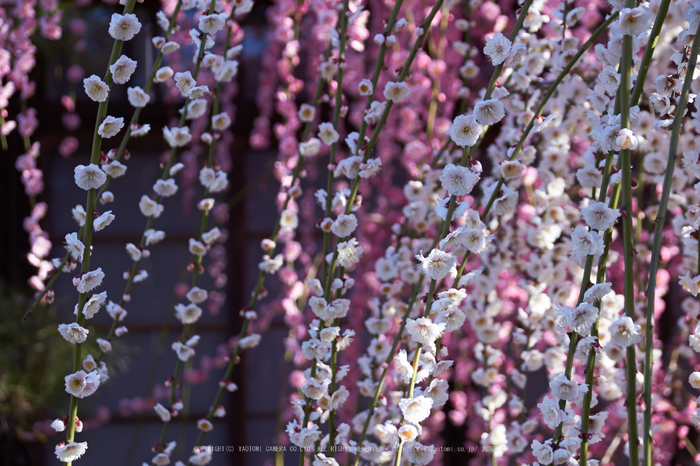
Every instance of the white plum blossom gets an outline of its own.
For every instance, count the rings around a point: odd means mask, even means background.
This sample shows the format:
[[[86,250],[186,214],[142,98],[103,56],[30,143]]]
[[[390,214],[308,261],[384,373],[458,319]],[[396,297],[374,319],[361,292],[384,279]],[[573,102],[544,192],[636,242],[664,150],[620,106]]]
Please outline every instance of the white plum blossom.
[[[669,96],[662,95],[654,93],[650,96],[649,101],[656,114],[661,115],[665,115],[671,112],[675,107],[672,102]]]
[[[648,29],[649,13],[648,8],[640,6],[635,8],[625,8],[621,10],[619,18],[616,24],[620,33],[624,35],[628,35],[637,36]]]
[[[338,215],[337,219],[333,223],[331,227],[331,232],[335,235],[340,238],[344,238],[348,236],[354,232],[358,224],[357,217],[352,213],[348,215],[342,214]]]
[[[700,178],[700,151],[694,150],[695,151],[684,152],[682,158],[682,165],[686,173],[690,176],[696,178]]]
[[[181,362],[186,362],[195,355],[195,350],[186,344],[177,341],[172,343],[171,347],[176,354],[178,358]]]
[[[493,65],[499,65],[504,62],[510,51],[512,45],[511,41],[502,34],[503,33],[498,32],[488,39],[484,48],[484,54],[488,56]]]
[[[217,82],[231,82],[233,78],[237,75],[238,71],[238,61],[232,60],[225,60],[221,65],[216,71],[214,77]]]
[[[137,65],[137,62],[124,55],[121,55],[120,58],[115,61],[113,65],[110,66],[110,70],[114,83],[119,84],[124,84],[129,81],[131,76],[135,70]]]
[[[430,415],[430,411],[433,405],[433,400],[427,397],[421,395],[413,398],[402,398],[399,402],[399,407],[406,421],[415,424],[419,424]]]
[[[524,167],[519,161],[506,161],[502,162],[499,166],[502,176],[506,179],[513,179],[517,178],[522,174]]]
[[[398,373],[404,383],[408,384],[410,381],[414,371],[413,370],[412,363],[408,361],[406,350],[401,349],[394,358],[395,366]]]
[[[150,96],[144,92],[144,90],[140,87],[137,86],[133,87],[129,87],[127,90],[127,97],[129,102],[133,107],[138,108],[142,108],[146,106],[150,100]]]
[[[220,170],[216,172],[214,180],[209,184],[208,189],[210,193],[216,193],[223,192],[228,186],[228,176],[226,172]]]
[[[406,327],[406,331],[414,341],[423,345],[432,353],[436,352],[435,342],[443,333],[445,329],[445,323],[433,323],[430,319],[423,317],[416,319],[407,319]]]
[[[583,188],[596,188],[600,187],[602,183],[603,175],[593,164],[588,164],[584,167],[579,169],[576,173],[576,177],[579,182]]]
[[[618,135],[615,140],[615,144],[614,148],[617,150],[635,150],[638,146],[638,139],[630,129],[624,128],[619,131]]]
[[[422,392],[423,395],[431,399],[432,399],[433,403],[432,407],[434,408],[441,407],[445,405],[449,398],[448,389],[449,391],[449,385],[447,380],[434,378],[431,382],[427,389]]]
[[[688,344],[696,353],[700,353],[700,324],[699,324],[695,326],[695,330],[688,338]]]
[[[65,238],[66,245],[65,248],[70,254],[73,260],[80,262],[82,261],[84,250],[84,244],[78,238],[78,234],[74,232],[66,235]]]
[[[314,400],[319,400],[322,396],[328,392],[328,387],[330,383],[330,379],[327,379],[322,382],[319,381],[314,378],[310,378],[306,380],[306,382],[301,388],[301,389],[305,396]]]
[[[165,453],[157,453],[156,456],[150,461],[156,466],[164,466],[170,464],[170,457]]]
[[[216,115],[212,116],[212,128],[218,131],[222,131],[228,128],[231,123],[231,119],[227,113],[223,112]]]
[[[178,88],[182,96],[187,97],[192,89],[196,86],[196,81],[193,77],[190,71],[182,72],[175,73],[174,77],[177,89]]]
[[[343,175],[351,179],[356,178],[360,171],[360,166],[362,163],[362,157],[358,156],[352,156],[344,159],[339,162],[334,173],[336,177]]]
[[[93,371],[89,373],[79,369],[76,373],[65,376],[65,388],[68,393],[78,398],[84,398],[91,395],[96,391],[100,384],[100,377],[97,371]]]
[[[564,464],[568,463],[571,458],[572,454],[565,448],[559,448],[554,451],[552,462],[555,464]]]
[[[100,286],[105,275],[101,268],[97,268],[96,270],[85,273],[81,275],[76,286],[79,293],[86,293],[90,291],[95,288]]]
[[[422,273],[432,280],[439,280],[446,277],[456,262],[455,256],[439,249],[433,249],[427,257],[422,256],[422,254],[416,255],[416,259],[418,259],[420,263],[418,266]]]
[[[584,295],[584,302],[591,304],[593,304],[607,295],[612,291],[612,283],[605,282],[594,285],[587,290]]]
[[[86,93],[91,100],[98,102],[103,102],[107,99],[109,92],[109,88],[105,82],[95,75],[91,75],[90,77],[84,79],[83,82],[84,88]]]
[[[551,446],[551,440],[549,440],[544,443],[539,442],[537,439],[534,439],[531,444],[532,451],[535,456],[540,464],[546,465],[552,463],[553,455],[553,450]]]
[[[368,96],[372,94],[373,92],[373,85],[371,80],[367,79],[363,79],[358,85],[358,90],[361,96]]]
[[[315,116],[316,111],[315,107],[305,103],[300,106],[298,113],[299,119],[303,122],[307,123],[312,122]]]
[[[324,144],[330,145],[337,142],[339,138],[339,134],[335,129],[332,123],[327,122],[319,124],[318,130],[318,137]]]
[[[497,99],[489,99],[491,100],[481,101],[476,104],[474,108],[474,117],[479,124],[484,125],[493,125],[505,117],[505,108],[503,103]]]
[[[389,420],[384,424],[379,424],[376,426],[377,436],[381,438],[382,442],[392,446],[394,448],[399,444],[400,440],[397,428]]]
[[[146,246],[149,246],[157,244],[162,241],[165,237],[165,232],[159,230],[149,229],[144,232],[146,240]]]
[[[700,275],[693,277],[690,276],[690,273],[686,273],[685,275],[680,276],[679,284],[687,291],[696,298],[700,290]]]
[[[571,330],[583,336],[586,336],[590,334],[592,325],[594,324],[598,316],[598,311],[596,307],[585,302],[572,309],[566,306],[562,306],[557,312],[565,318],[565,324],[569,326]]]
[[[312,296],[309,300],[309,304],[312,311],[320,318],[324,320],[328,320],[327,310],[328,304],[324,298],[317,296]]]
[[[261,334],[252,334],[239,340],[239,347],[243,349],[249,349],[254,348],[258,346],[261,340]]]
[[[186,109],[186,120],[193,120],[198,118],[204,114],[207,110],[207,101],[204,99],[195,99],[191,100]]]
[[[103,213],[98,217],[94,219],[93,226],[94,231],[100,231],[110,225],[115,218],[115,216],[111,210]]]
[[[419,434],[419,430],[415,425],[409,424],[405,424],[399,428],[397,432],[399,440],[405,442],[403,443],[411,442],[417,438]]]
[[[202,234],[202,241],[206,244],[211,245],[215,243],[221,237],[222,233],[218,227],[215,227],[208,231]]]
[[[179,147],[183,147],[191,141],[192,137],[190,133],[189,127],[185,127],[179,128],[175,127],[171,128],[165,127],[163,129],[163,134],[166,141],[172,148]]]
[[[158,403],[153,408],[160,419],[161,421],[165,422],[169,422],[172,417],[170,413],[170,410],[165,408],[162,404]]]
[[[550,381],[550,387],[553,395],[561,400],[565,400],[570,401],[574,400],[578,397],[580,392],[588,391],[585,385],[582,386],[574,381],[570,380],[563,374],[559,374],[554,379]]]
[[[117,178],[122,176],[126,173],[127,167],[116,160],[112,160],[109,164],[102,165],[102,169],[106,174],[112,178]]]
[[[299,152],[301,156],[307,157],[311,157],[317,155],[320,149],[321,145],[321,141],[316,138],[311,138],[307,141],[299,143]]]
[[[74,322],[70,324],[61,324],[58,326],[58,330],[62,337],[68,342],[73,344],[77,344],[84,343],[87,339],[88,333],[90,331],[82,327],[78,323]]]
[[[518,200],[518,192],[504,185],[501,189],[497,198],[496,196],[491,208],[494,215],[500,216],[512,212],[516,205]],[[494,183],[485,189],[482,198],[482,204],[485,206],[488,201],[493,194],[498,185]]]
[[[642,338],[640,325],[635,324],[633,320],[628,316],[623,316],[613,322],[610,331],[612,335],[613,342],[618,345],[625,348],[640,342]]]
[[[619,88],[621,80],[621,75],[611,66],[606,66],[598,76],[606,92],[610,95],[615,95]]]
[[[102,352],[107,353],[111,351],[112,349],[111,343],[107,340],[101,338],[97,338],[96,341]]]
[[[169,197],[175,194],[178,190],[178,186],[173,178],[169,178],[165,180],[161,179],[157,180],[153,187],[154,192],[162,197]]]
[[[584,256],[589,255],[597,256],[603,253],[604,249],[604,245],[603,238],[594,230],[589,231],[583,226],[579,225],[575,229],[571,236],[572,255]]]
[[[591,229],[601,231],[607,230],[613,226],[620,215],[619,209],[613,209],[607,206],[605,203],[596,201],[591,201],[586,208],[581,211],[581,214],[584,220]]]
[[[139,208],[142,214],[147,217],[152,217],[157,218],[163,213],[164,207],[160,204],[146,195],[143,195],[139,203]]]
[[[202,315],[202,309],[195,304],[196,303],[191,303],[187,305],[181,304],[180,303],[175,306],[175,311],[177,319],[185,325],[190,324],[196,323]]]
[[[135,262],[141,260],[141,251],[135,244],[131,243],[127,243],[126,246],[126,251],[129,256],[131,260]]]
[[[114,13],[111,18],[109,29],[109,33],[115,40],[127,41],[131,40],[141,29],[141,24],[138,20],[135,14],[128,14],[122,15]]]
[[[228,15],[224,13],[215,14],[205,15],[200,16],[199,21],[199,29],[203,32],[207,34],[215,34],[219,31],[224,28],[226,20],[228,17]]]
[[[365,115],[364,120],[367,124],[371,125],[375,125],[380,119],[386,108],[386,102],[381,102],[375,101],[370,104],[370,108],[365,111]]]
[[[473,115],[459,115],[454,120],[449,130],[450,136],[453,142],[460,147],[470,146],[474,146],[478,140],[483,130],[483,126],[475,119]]]
[[[360,169],[359,176],[364,179],[370,178],[375,176],[381,171],[382,163],[381,159],[377,157],[378,158],[372,158],[367,160],[367,162],[360,164]]]
[[[192,254],[200,257],[205,255],[207,252],[207,248],[202,242],[197,240],[193,238],[189,238],[189,250]]]
[[[302,428],[296,419],[289,423],[286,430],[289,436],[289,440],[295,445],[301,448],[307,448],[313,445],[319,438],[321,434],[319,430],[319,426],[315,424],[311,427],[307,428]]]
[[[689,382],[691,386],[695,389],[696,389],[700,388],[700,372],[695,372],[691,373],[689,377]]]
[[[559,408],[559,404],[555,399],[545,396],[543,400],[537,405],[543,416],[544,421],[548,428],[553,429],[557,428],[557,426],[563,422],[565,418],[564,412]]]
[[[172,41],[168,41],[163,44],[160,50],[165,55],[175,52],[180,49],[180,45],[176,42]]]
[[[363,248],[359,243],[356,238],[351,238],[350,240],[343,242],[337,244],[338,257],[337,262],[343,267],[348,268],[352,268],[358,263],[363,252]]]
[[[384,96],[386,99],[395,103],[399,103],[403,101],[410,94],[410,90],[408,86],[405,82],[388,82],[384,89]]]
[[[207,300],[208,296],[208,292],[205,290],[196,286],[188,292],[186,296],[189,301],[196,304],[199,304]]]
[[[51,427],[57,432],[63,432],[65,429],[65,424],[62,419],[57,419],[52,422]]]
[[[106,139],[112,137],[121,131],[124,125],[124,118],[122,117],[116,118],[112,116],[106,116],[100,125],[98,129],[98,133],[101,137]]]
[[[322,360],[326,355],[328,353],[329,349],[327,344],[317,339],[313,338],[302,343],[302,352],[308,360],[318,359]]]
[[[440,178],[443,187],[447,190],[450,195],[457,196],[462,196],[470,193],[479,180],[479,174],[472,172],[469,168],[455,165],[451,163],[446,165]]]
[[[216,171],[208,167],[203,167],[199,173],[199,180],[202,185],[207,188],[213,183],[216,177]]]
[[[62,462],[66,463],[74,461],[80,459],[87,450],[88,446],[87,442],[71,442],[67,444],[60,444],[56,446],[55,450],[55,454],[58,459]]]
[[[449,206],[451,199],[450,195],[445,198],[437,200],[437,204],[434,209],[437,214],[442,220],[446,220],[449,210]],[[470,206],[470,204],[467,200],[462,202],[456,202],[452,217],[450,221],[455,218],[461,218]],[[444,251],[446,248],[441,247]]]
[[[411,442],[406,445],[405,450],[406,458],[413,464],[420,466],[430,464],[433,460],[436,449],[431,445],[424,445],[416,441],[417,442]]]
[[[82,189],[86,190],[99,188],[107,181],[107,176],[104,171],[101,170],[100,167],[94,164],[87,165],[89,166],[78,165],[74,170],[74,177],[76,185]]]
[[[86,319],[90,319],[94,317],[94,316],[104,304],[107,298],[107,292],[102,292],[93,295],[85,304],[82,310],[82,312]]]
[[[167,80],[174,75],[174,72],[172,68],[168,66],[166,66],[157,70],[154,78],[154,82],[158,83],[163,82]]]
[[[283,210],[280,216],[280,226],[285,229],[292,230],[297,229],[299,222],[297,212],[287,209]]]
[[[201,450],[196,449],[195,454],[189,457],[188,462],[189,462],[197,466],[203,466],[209,464],[212,460],[212,454],[213,450],[211,447],[207,448],[202,446]]]
[[[452,307],[440,313],[435,320],[435,323],[445,325],[445,332],[451,332],[461,328],[466,320],[466,314],[457,307]]]
[[[473,253],[480,254],[486,251],[490,248],[490,239],[486,237],[482,228],[463,228],[461,231],[460,240],[467,249]]]
[[[580,361],[586,364],[590,350],[593,349],[598,341],[598,338],[593,336],[586,336],[586,337],[579,339],[578,343],[577,343],[575,352],[574,357]]]

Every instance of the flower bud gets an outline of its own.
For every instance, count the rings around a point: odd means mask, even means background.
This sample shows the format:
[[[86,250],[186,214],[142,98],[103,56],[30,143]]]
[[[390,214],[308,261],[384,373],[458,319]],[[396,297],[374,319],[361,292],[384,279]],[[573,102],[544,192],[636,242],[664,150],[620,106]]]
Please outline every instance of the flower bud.
[[[114,197],[113,193],[109,191],[104,191],[100,198],[100,203],[103,205],[110,203],[114,201]]]

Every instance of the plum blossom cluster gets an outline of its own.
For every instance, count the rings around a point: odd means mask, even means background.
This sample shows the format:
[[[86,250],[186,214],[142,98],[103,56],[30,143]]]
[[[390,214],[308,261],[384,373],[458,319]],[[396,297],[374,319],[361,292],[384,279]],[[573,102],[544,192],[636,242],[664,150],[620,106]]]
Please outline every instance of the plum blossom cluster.
[[[165,211],[160,199],[174,196],[180,188],[173,177],[186,166],[182,163],[173,163],[177,148],[187,145],[193,138],[185,124],[184,114],[195,100],[200,106],[188,120],[201,116],[207,110],[207,102],[201,98],[209,91],[206,85],[197,86],[195,79],[199,65],[194,72],[195,76],[189,71],[174,74],[175,86],[186,100],[180,125],[163,130],[165,141],[173,148],[161,178],[154,183],[152,196],[143,195],[137,207],[148,220],[139,244],[126,244],[126,251],[134,264],[124,275],[127,285],[119,303],[108,301],[106,292],[96,292],[105,277],[101,268],[89,270],[92,235],[106,228],[115,218],[111,211],[96,212],[96,200],[103,205],[114,201],[114,195],[106,190],[110,181],[125,174],[127,167],[119,161],[128,158],[129,153],[125,148],[129,138],[145,135],[150,129],[149,124],[138,124],[140,110],[150,101],[148,92],[153,82],[163,82],[174,75],[168,68],[160,66],[163,55],[174,51],[172,45],[169,50],[159,50],[151,67],[151,77],[144,88],[128,88],[129,101],[135,109],[119,148],[101,153],[101,141],[118,135],[124,128],[124,118],[105,115],[112,86],[126,84],[138,66],[137,62],[124,55],[110,63],[104,80],[94,75],[83,80],[83,90],[90,99],[100,104],[90,164],[75,167],[75,185],[87,193],[87,204],[74,207],[72,214],[81,229],[65,236],[66,257],[62,260],[54,260],[56,269],[70,272],[81,263],[81,273],[72,280],[81,296],[75,310],[76,321],[69,324],[59,324],[58,330],[65,340],[75,345],[76,361],[81,358],[81,345],[87,341],[90,332],[85,326],[85,320],[90,319],[104,306],[114,322],[106,338],[96,338],[100,355],[89,355],[82,361],[82,368],[74,366],[74,373],[66,376],[66,391],[72,396],[68,415],[53,424],[55,431],[66,431],[67,443],[57,445],[56,454],[61,461],[68,462],[81,457],[87,451],[87,443],[74,443],[75,433],[83,429],[77,417],[77,400],[92,395],[109,377],[103,356],[112,349],[110,340],[127,332],[127,328],[119,324],[126,316],[125,304],[131,301],[131,284],[147,279],[148,273],[138,268],[140,261],[150,256],[149,248],[163,240],[166,233],[151,228],[152,221]],[[220,109],[221,90],[218,86],[210,133],[201,136],[211,147],[207,163],[217,169],[203,168],[199,177],[208,194],[220,193],[228,187],[227,176],[216,159],[213,140],[231,124],[230,106]],[[142,27],[136,16],[132,12],[134,1],[125,4],[124,13],[112,15],[108,33],[115,40],[114,51],[120,50],[123,42],[133,39]],[[197,305],[207,300],[208,292],[198,287],[194,285],[186,295],[190,304],[176,307],[177,317],[185,324],[195,323],[203,311]],[[229,53],[226,59],[217,64],[218,55],[208,53],[209,65],[218,83],[229,83],[236,74],[236,53]],[[199,237],[190,241],[190,250],[201,268],[201,259],[223,235],[218,227],[201,232]],[[194,8],[195,4],[177,2],[173,16],[169,19],[161,12],[164,35],[169,38],[177,24],[178,11]],[[191,336],[182,343],[172,344],[179,361],[188,360],[199,337]],[[198,204],[205,219],[214,208],[214,200],[206,198]],[[191,43],[196,46],[200,61],[204,55],[206,42],[196,40],[197,34]],[[225,23],[217,20],[212,25],[204,21],[204,28],[213,33],[222,28]],[[195,464],[205,464],[208,456],[201,451],[193,456]],[[175,416],[183,404],[171,402],[171,411]],[[237,5],[241,13],[249,12],[251,3]],[[174,444],[159,452],[159,456],[171,454]],[[212,259],[212,264],[221,263],[221,254],[217,252]],[[213,292],[213,307],[221,304],[217,293]],[[225,49],[230,48],[231,36],[229,32]],[[163,48],[158,39],[153,41],[157,49]],[[38,222],[43,214],[35,209]],[[51,288],[54,278],[46,285]],[[113,59],[119,54],[113,51]],[[217,214],[223,209],[214,209]]]
[[[347,442],[356,459],[380,463],[396,460],[403,454],[415,465],[433,461],[433,450],[421,442],[430,436],[421,426],[435,406],[464,406],[457,395],[453,401],[447,392],[447,380],[463,380],[474,387],[478,417],[483,420],[472,438],[497,455],[531,452],[533,461],[545,464],[571,462],[591,451],[603,455],[599,441],[626,428],[628,412],[614,408],[625,400],[628,350],[643,343],[644,326],[639,315],[629,315],[622,292],[621,253],[609,247],[628,216],[641,223],[659,210],[652,204],[647,211],[629,204],[619,207],[623,178],[619,152],[658,149],[667,143],[673,114],[638,108],[639,95],[627,109],[631,124],[613,107],[619,90],[624,36],[634,35],[633,53],[642,49],[652,22],[647,6],[626,9],[616,4],[607,22],[609,41],[591,51],[603,66],[576,63],[578,49],[591,36],[567,35],[581,21],[583,9],[564,3],[554,12],[537,3],[529,5],[523,29],[509,38],[499,32],[487,40],[483,52],[493,65],[501,65],[499,82],[477,98],[472,111],[456,117],[447,135],[462,154],[441,169],[421,168],[402,191],[409,203],[393,228],[392,245],[376,264],[376,289],[380,296],[371,300],[369,319],[363,323],[372,340],[360,360],[359,395],[367,398],[353,419],[354,438]],[[296,407],[296,420],[287,426],[291,441],[297,445],[318,443],[324,452],[324,405],[309,417]],[[350,155],[332,167],[335,176],[358,177],[376,137],[365,139],[362,129],[347,139]],[[549,391],[534,410],[524,405],[529,374],[545,367],[550,375]],[[488,177],[470,149],[480,143],[485,128],[502,125],[494,140],[484,150],[493,174]],[[389,80],[383,96],[396,105],[411,95],[408,86]],[[549,93],[529,94],[529,86],[546,76],[560,77]],[[581,76],[594,75],[603,83],[588,91],[582,79],[564,75],[575,65]],[[321,122],[318,137],[334,143],[338,129]],[[452,331],[474,335],[476,345],[462,345],[449,337]],[[677,66],[688,67],[690,40],[676,56]],[[664,182],[663,158],[652,179],[643,182],[654,187]],[[382,133],[399,140],[412,128],[384,128]],[[320,382],[307,368],[306,383],[298,385],[309,402],[307,384]],[[676,83],[675,104],[681,96],[680,82],[686,73],[670,70]],[[693,275],[681,279],[683,287],[694,293],[697,283]],[[361,95],[370,94],[377,84],[367,79],[360,84]],[[556,431],[553,439],[537,435],[540,424]],[[385,107],[364,121],[370,125],[380,122]],[[315,461],[334,464],[330,452],[317,454]],[[320,293],[323,281],[309,281],[309,293]],[[537,47],[560,34],[550,52]],[[451,349],[471,361],[445,359]],[[650,73],[661,72],[665,64],[652,60]],[[634,406],[640,426],[643,433],[643,406]],[[538,30],[555,17],[551,30],[539,37]],[[678,29],[662,43],[668,47],[683,30]],[[519,356],[513,361],[508,342],[515,342]],[[313,346],[314,338],[300,347],[306,355]],[[680,25],[684,6],[671,15]],[[332,219],[319,223],[322,229],[336,226]],[[583,108],[573,105],[577,95],[586,100]],[[573,149],[582,155],[574,163],[568,155]],[[647,271],[647,261],[634,259],[635,265]],[[461,415],[455,411],[449,421],[459,425]],[[585,380],[596,370],[595,388]],[[454,231],[442,224],[460,219]],[[638,254],[646,237],[640,227]],[[322,203],[330,195],[321,191],[316,195]],[[506,390],[506,378],[512,379],[513,393]],[[590,412],[601,401],[608,409]],[[634,455],[628,444],[619,454]],[[681,145],[692,139],[692,133],[681,137]],[[336,435],[345,441],[344,430],[336,430]],[[469,195],[481,183],[476,199]],[[669,435],[670,431],[657,431],[651,435]],[[391,396],[380,393],[388,384]],[[363,113],[371,115],[375,101]],[[499,371],[506,360],[511,369]],[[460,371],[473,374],[465,381]],[[320,305],[310,304],[316,316]],[[638,171],[647,169],[640,158]],[[421,295],[425,306],[415,306]],[[432,152],[436,159],[446,150]],[[413,387],[426,380],[426,388]],[[654,458],[664,458],[661,448]]]
[[[83,455],[88,447],[87,442],[74,442],[75,434],[83,429],[77,417],[78,400],[93,395],[109,378],[108,368],[101,357],[112,349],[110,341],[113,335],[120,336],[127,332],[126,327],[115,325],[127,314],[121,306],[110,301],[107,305],[107,292],[96,292],[103,282],[105,274],[100,267],[91,270],[90,265],[93,235],[109,226],[116,219],[111,210],[97,212],[96,200],[112,201],[114,196],[104,197],[108,176],[112,178],[123,175],[126,170],[125,166],[101,153],[101,142],[116,135],[123,127],[123,118],[107,115],[107,103],[112,84],[126,84],[136,67],[136,62],[123,55],[108,67],[105,81],[94,75],[84,80],[84,91],[90,99],[100,103],[91,156],[89,165],[77,165],[74,170],[74,180],[77,187],[87,193],[85,208],[79,204],[72,211],[73,217],[80,228],[78,232],[67,234],[65,239],[66,258],[56,266],[70,271],[80,262],[80,272],[72,281],[79,294],[79,300],[75,307],[76,322],[58,325],[58,331],[67,342],[74,345],[74,372],[65,377],[65,390],[71,397],[66,422],[53,422],[52,427],[58,431],[66,430],[66,443],[57,444],[56,455],[60,461],[69,463]],[[102,352],[97,359],[90,353],[82,360],[82,344],[87,341],[90,332],[85,326],[87,320],[91,319],[106,305],[115,323],[107,338],[97,338],[96,342]],[[114,48],[117,52],[124,42],[132,39],[139,32],[141,25],[132,12],[134,1],[125,4],[123,15],[115,13],[110,24],[109,33],[115,40]],[[80,366],[75,365],[81,360]]]
[[[36,200],[44,191],[43,173],[38,162],[41,151],[41,145],[39,141],[32,142],[32,138],[39,125],[36,108],[29,106],[28,102],[36,93],[36,83],[33,79],[32,73],[36,64],[36,48],[32,41],[37,34],[48,41],[56,41],[62,37],[61,19],[63,12],[58,7],[58,3],[53,1],[38,2],[28,1],[3,8],[0,14],[0,21],[3,25],[0,34],[0,146],[5,153],[9,150],[8,138],[19,137],[24,153],[16,158],[14,166],[21,175],[21,180],[32,207],[31,214],[24,219],[23,226],[28,235],[31,248],[27,258],[30,264],[37,269],[36,274],[30,278],[29,284],[37,291],[36,301],[42,300],[47,293],[43,282],[51,276],[55,267],[48,258],[52,246],[47,232],[42,229],[41,223],[47,211],[47,205]],[[46,297],[46,302],[52,302],[53,295],[50,291]]]
[[[161,439],[166,439],[168,425],[186,405],[179,398],[178,388],[184,375],[183,365],[195,356],[195,349],[201,338],[195,334],[195,325],[204,313],[203,307],[208,304],[209,311],[216,313],[221,303],[220,294],[215,290],[203,288],[199,281],[208,267],[216,288],[221,288],[226,278],[221,272],[225,265],[222,252],[217,245],[225,236],[226,232],[217,226],[210,227],[210,220],[219,218],[226,213],[225,205],[218,205],[213,196],[228,190],[228,176],[222,165],[230,164],[226,157],[217,157],[217,151],[226,153],[226,144],[220,141],[233,121],[231,107],[223,100],[232,95],[222,87],[236,76],[238,65],[236,58],[241,53],[241,45],[233,45],[243,37],[234,35],[231,31],[240,31],[235,18],[250,12],[253,2],[243,2],[226,6],[213,2],[192,3],[178,2],[176,11],[194,9],[199,22],[189,32],[187,38],[188,46],[195,46],[195,70],[176,72],[169,66],[157,69],[154,80],[168,84],[179,100],[184,100],[178,125],[163,128],[164,139],[171,149],[163,176],[154,186],[155,199],[143,196],[140,205],[143,214],[150,218],[158,217],[164,208],[158,203],[161,198],[173,196],[179,189],[172,177],[182,169],[187,177],[196,171],[197,157],[195,152],[183,154],[183,163],[172,164],[178,150],[195,142],[197,136],[204,149],[204,164],[197,172],[203,195],[196,204],[201,216],[199,235],[189,238],[188,247],[192,262],[188,264],[192,285],[183,289],[182,294],[186,301],[175,305],[175,316],[183,325],[181,336],[171,346],[176,358],[174,375],[164,383],[168,393],[168,407],[158,404],[154,408],[163,423]],[[216,403],[209,416],[198,421],[197,426],[203,435],[213,429],[212,419],[227,415],[223,405]],[[168,464],[175,447],[175,441],[167,444],[160,442],[155,448],[154,464]],[[169,56],[180,48],[177,43],[158,36],[153,43],[164,54]],[[211,459],[211,451],[196,447],[188,462],[192,464],[207,464]],[[244,348],[255,347],[260,338],[252,335],[238,343]],[[221,389],[236,390],[235,384],[225,382]],[[173,27],[162,21],[168,36]],[[216,34],[225,29],[225,39]],[[204,264],[204,257],[209,257],[209,264]]]

